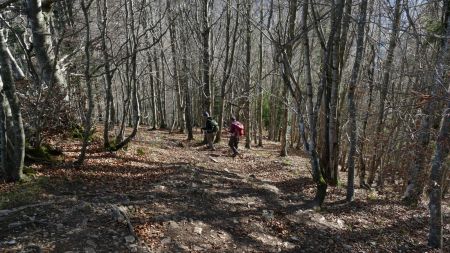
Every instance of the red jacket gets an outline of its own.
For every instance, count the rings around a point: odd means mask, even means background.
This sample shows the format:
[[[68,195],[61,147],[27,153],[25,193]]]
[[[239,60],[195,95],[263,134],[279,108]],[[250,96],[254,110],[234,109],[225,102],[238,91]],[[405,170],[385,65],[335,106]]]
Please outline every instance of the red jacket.
[[[229,132],[233,135],[232,136],[239,136],[243,135],[242,133],[244,128],[242,124],[238,121],[233,121],[230,126]]]

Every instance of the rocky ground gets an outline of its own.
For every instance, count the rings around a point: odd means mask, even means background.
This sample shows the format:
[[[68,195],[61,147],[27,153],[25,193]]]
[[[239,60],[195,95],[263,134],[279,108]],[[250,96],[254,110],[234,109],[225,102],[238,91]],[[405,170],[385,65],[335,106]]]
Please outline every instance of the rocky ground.
[[[128,150],[112,153],[101,151],[100,144],[92,145],[85,166],[77,168],[71,166],[79,151],[79,141],[65,140],[54,144],[64,148],[64,162],[58,165],[32,165],[32,180],[18,184],[0,184],[0,252],[434,252],[426,246],[428,220],[425,202],[414,208],[408,208],[399,201],[401,185],[396,185],[382,192],[357,189],[355,203],[347,204],[341,200],[345,198],[345,179],[342,186],[329,189],[326,202],[322,210],[311,210],[309,203],[314,194],[314,186],[310,175],[308,161],[299,151],[286,158],[278,157],[279,148],[276,143],[267,142],[264,147],[243,151],[243,157],[232,158],[225,143],[218,145],[216,151],[208,151],[199,144],[200,135],[196,136],[198,140],[189,143],[184,140],[185,136],[161,131],[141,131]],[[445,201],[445,252],[450,252],[450,209]]]

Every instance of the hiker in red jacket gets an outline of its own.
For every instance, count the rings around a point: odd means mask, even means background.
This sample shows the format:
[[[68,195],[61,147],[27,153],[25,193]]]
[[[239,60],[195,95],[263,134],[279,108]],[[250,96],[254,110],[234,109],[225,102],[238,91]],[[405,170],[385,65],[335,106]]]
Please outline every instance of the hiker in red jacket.
[[[229,145],[233,153],[233,157],[239,155],[238,148],[238,147],[240,136],[244,135],[244,126],[238,121],[236,119],[233,115],[231,118],[231,123],[229,131],[230,132],[230,136]]]

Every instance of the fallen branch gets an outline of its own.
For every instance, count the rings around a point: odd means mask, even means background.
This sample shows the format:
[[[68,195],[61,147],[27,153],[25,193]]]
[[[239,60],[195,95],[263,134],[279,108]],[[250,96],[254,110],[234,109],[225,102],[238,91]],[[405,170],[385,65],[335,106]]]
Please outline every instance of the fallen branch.
[[[130,233],[137,239],[137,237],[135,233],[134,228],[129,217],[128,213],[123,206],[122,208],[116,205],[112,204],[111,207],[112,212],[115,219],[120,222],[124,222],[126,223]]]

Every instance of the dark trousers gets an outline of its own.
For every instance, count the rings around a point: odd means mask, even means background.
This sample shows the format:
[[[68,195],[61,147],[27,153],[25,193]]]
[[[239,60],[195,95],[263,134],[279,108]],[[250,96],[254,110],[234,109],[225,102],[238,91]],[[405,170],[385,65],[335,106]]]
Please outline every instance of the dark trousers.
[[[213,150],[215,149],[214,146],[215,132],[207,132],[206,134],[206,138],[208,146],[208,148]]]
[[[238,150],[239,138],[238,136],[231,136],[229,140],[228,146],[229,145],[234,155],[235,155],[239,154]]]

